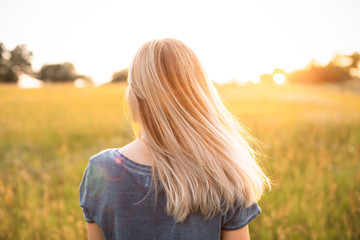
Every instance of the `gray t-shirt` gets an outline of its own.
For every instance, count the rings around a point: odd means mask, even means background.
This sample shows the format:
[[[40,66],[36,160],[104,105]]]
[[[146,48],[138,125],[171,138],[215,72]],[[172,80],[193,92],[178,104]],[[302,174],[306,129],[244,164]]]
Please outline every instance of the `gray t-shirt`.
[[[105,239],[162,239],[166,240],[177,239],[189,239],[193,240],[197,239],[216,240],[220,240],[221,230],[235,230],[244,227],[261,213],[259,206],[255,203],[250,207],[246,209],[236,206],[225,214],[220,213],[210,220],[204,220],[200,213],[196,213],[190,214],[184,222],[178,223],[174,221],[173,217],[168,215],[166,211],[166,197],[164,191],[159,187],[156,204],[151,175],[152,167],[136,163],[122,155],[117,149],[107,149],[91,157],[83,176],[79,189],[80,199],[80,205],[83,209],[84,218],[88,222],[94,222],[102,229]]]

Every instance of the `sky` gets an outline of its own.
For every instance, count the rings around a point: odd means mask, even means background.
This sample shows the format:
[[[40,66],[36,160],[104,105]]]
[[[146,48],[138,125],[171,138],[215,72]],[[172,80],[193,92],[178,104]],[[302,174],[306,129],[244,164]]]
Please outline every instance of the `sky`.
[[[256,81],[261,74],[271,74],[275,68],[280,68],[288,72],[305,67],[309,62],[314,60],[321,64],[327,63],[336,53],[349,54],[360,50],[360,13],[360,0],[303,0],[299,1],[287,0],[218,1],[184,0],[179,1],[165,0],[130,0],[126,1],[94,0],[64,0],[60,1],[46,0],[0,0],[0,40],[9,51],[19,44],[25,44],[33,53],[32,63],[35,70],[39,70],[43,64],[70,62],[74,64],[78,73],[89,75],[98,83],[109,81],[113,73],[128,67],[138,48],[147,41],[169,37],[179,39],[192,48],[199,58],[210,79],[221,84],[235,79],[243,82],[251,80]]]

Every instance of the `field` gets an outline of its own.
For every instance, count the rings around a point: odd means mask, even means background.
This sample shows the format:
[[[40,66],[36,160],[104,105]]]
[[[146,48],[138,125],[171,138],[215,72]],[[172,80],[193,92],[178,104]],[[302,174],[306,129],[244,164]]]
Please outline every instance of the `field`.
[[[273,183],[271,192],[267,191],[259,203],[263,213],[249,225],[252,239],[360,239],[360,94],[332,86],[307,87],[303,86],[247,86],[225,85],[217,87],[227,106],[249,129],[250,133],[262,142],[264,153],[268,156],[262,160],[262,164]],[[131,128],[122,108],[125,85],[115,85],[98,88],[89,88],[77,89],[69,85],[54,85],[39,89],[20,89],[15,86],[0,85],[0,239],[86,239],[87,233],[78,198],[78,187],[89,157],[103,149],[122,146],[133,139]]]

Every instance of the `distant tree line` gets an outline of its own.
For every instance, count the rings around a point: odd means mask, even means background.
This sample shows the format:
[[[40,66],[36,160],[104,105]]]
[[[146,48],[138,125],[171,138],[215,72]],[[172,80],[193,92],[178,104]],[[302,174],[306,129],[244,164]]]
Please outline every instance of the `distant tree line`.
[[[359,79],[360,75],[360,54],[357,52],[349,55],[343,55],[339,54],[334,57],[328,64],[324,66],[314,63],[310,63],[308,67],[304,69],[294,71],[287,76],[287,80],[290,82],[299,83],[336,83],[343,82],[350,79],[354,78]]]
[[[80,78],[87,81],[91,81],[90,77],[82,74],[78,74],[73,64],[68,62],[55,64],[44,64],[38,72],[33,71],[31,61],[33,53],[27,49],[25,45],[17,45],[14,49],[10,51],[6,49],[3,43],[0,43],[0,82],[11,83],[15,83],[18,81],[20,74],[24,73],[41,80],[51,82],[66,82],[73,81]]]
[[[24,73],[44,81],[53,82],[70,82],[80,78],[81,79],[91,82],[91,77],[77,73],[77,72],[73,64],[68,62],[53,64],[44,64],[38,72],[33,72],[31,61],[33,53],[27,49],[25,45],[17,45],[13,50],[7,50],[2,42],[0,42],[0,82],[11,83],[15,83],[18,81],[20,74]],[[280,69],[275,69],[272,74],[264,74],[259,77],[262,83],[273,83],[273,78],[275,74],[280,73],[286,76],[288,82],[299,83],[327,83],[325,82],[335,83],[342,82],[352,78],[356,78],[360,80],[360,55],[357,51],[349,55],[338,54],[325,66],[320,65],[313,62],[307,68],[298,70],[288,74]],[[123,82],[127,81],[129,68],[126,68],[113,74],[109,82]]]
[[[38,72],[35,72],[32,68],[31,60],[32,60],[33,53],[26,48],[26,45],[18,45],[12,50],[7,50],[4,45],[4,44],[0,42],[0,82],[7,83],[15,83],[19,80],[19,76],[24,73],[29,75],[40,80],[48,82],[71,82],[79,78],[92,83],[92,79],[88,76],[81,74],[77,73],[74,65],[70,62],[51,64],[44,64]],[[115,72],[109,82],[126,82],[128,75],[128,67],[120,71]]]
[[[46,64],[42,66],[40,70],[37,74],[37,78],[41,80],[53,82],[70,82],[80,78],[84,80],[91,81],[91,78],[87,76],[80,74],[78,74],[73,64],[68,62],[64,62],[66,63],[52,64]]]
[[[286,77],[287,82],[292,83],[310,84],[331,83],[339,83],[344,82],[351,79],[356,79],[360,81],[360,54],[357,52],[352,53],[354,54],[346,55],[338,54],[325,65],[321,65],[313,61],[304,69],[295,70],[294,72],[288,73],[281,69],[277,68],[274,70],[272,74],[262,74],[260,77],[260,82],[268,84],[274,84],[274,76],[279,73]]]

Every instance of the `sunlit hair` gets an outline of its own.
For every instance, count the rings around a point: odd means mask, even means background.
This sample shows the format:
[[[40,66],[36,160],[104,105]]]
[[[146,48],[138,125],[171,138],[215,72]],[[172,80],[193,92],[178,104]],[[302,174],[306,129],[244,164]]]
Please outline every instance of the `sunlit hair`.
[[[135,124],[134,131],[137,138],[141,137],[154,162],[153,178],[157,187],[156,178],[160,182],[166,194],[167,200],[167,212],[177,221],[183,221],[191,212],[200,212],[207,219],[211,218],[221,210],[227,211],[235,204],[241,204],[246,208],[260,199],[265,185],[270,182],[257,163],[256,154],[248,142],[251,138],[236,119],[224,106],[213,84],[206,76],[194,52],[182,42],[174,39],[150,40],[142,46],[136,54],[130,67],[128,80],[129,84],[126,95],[131,119]]]

